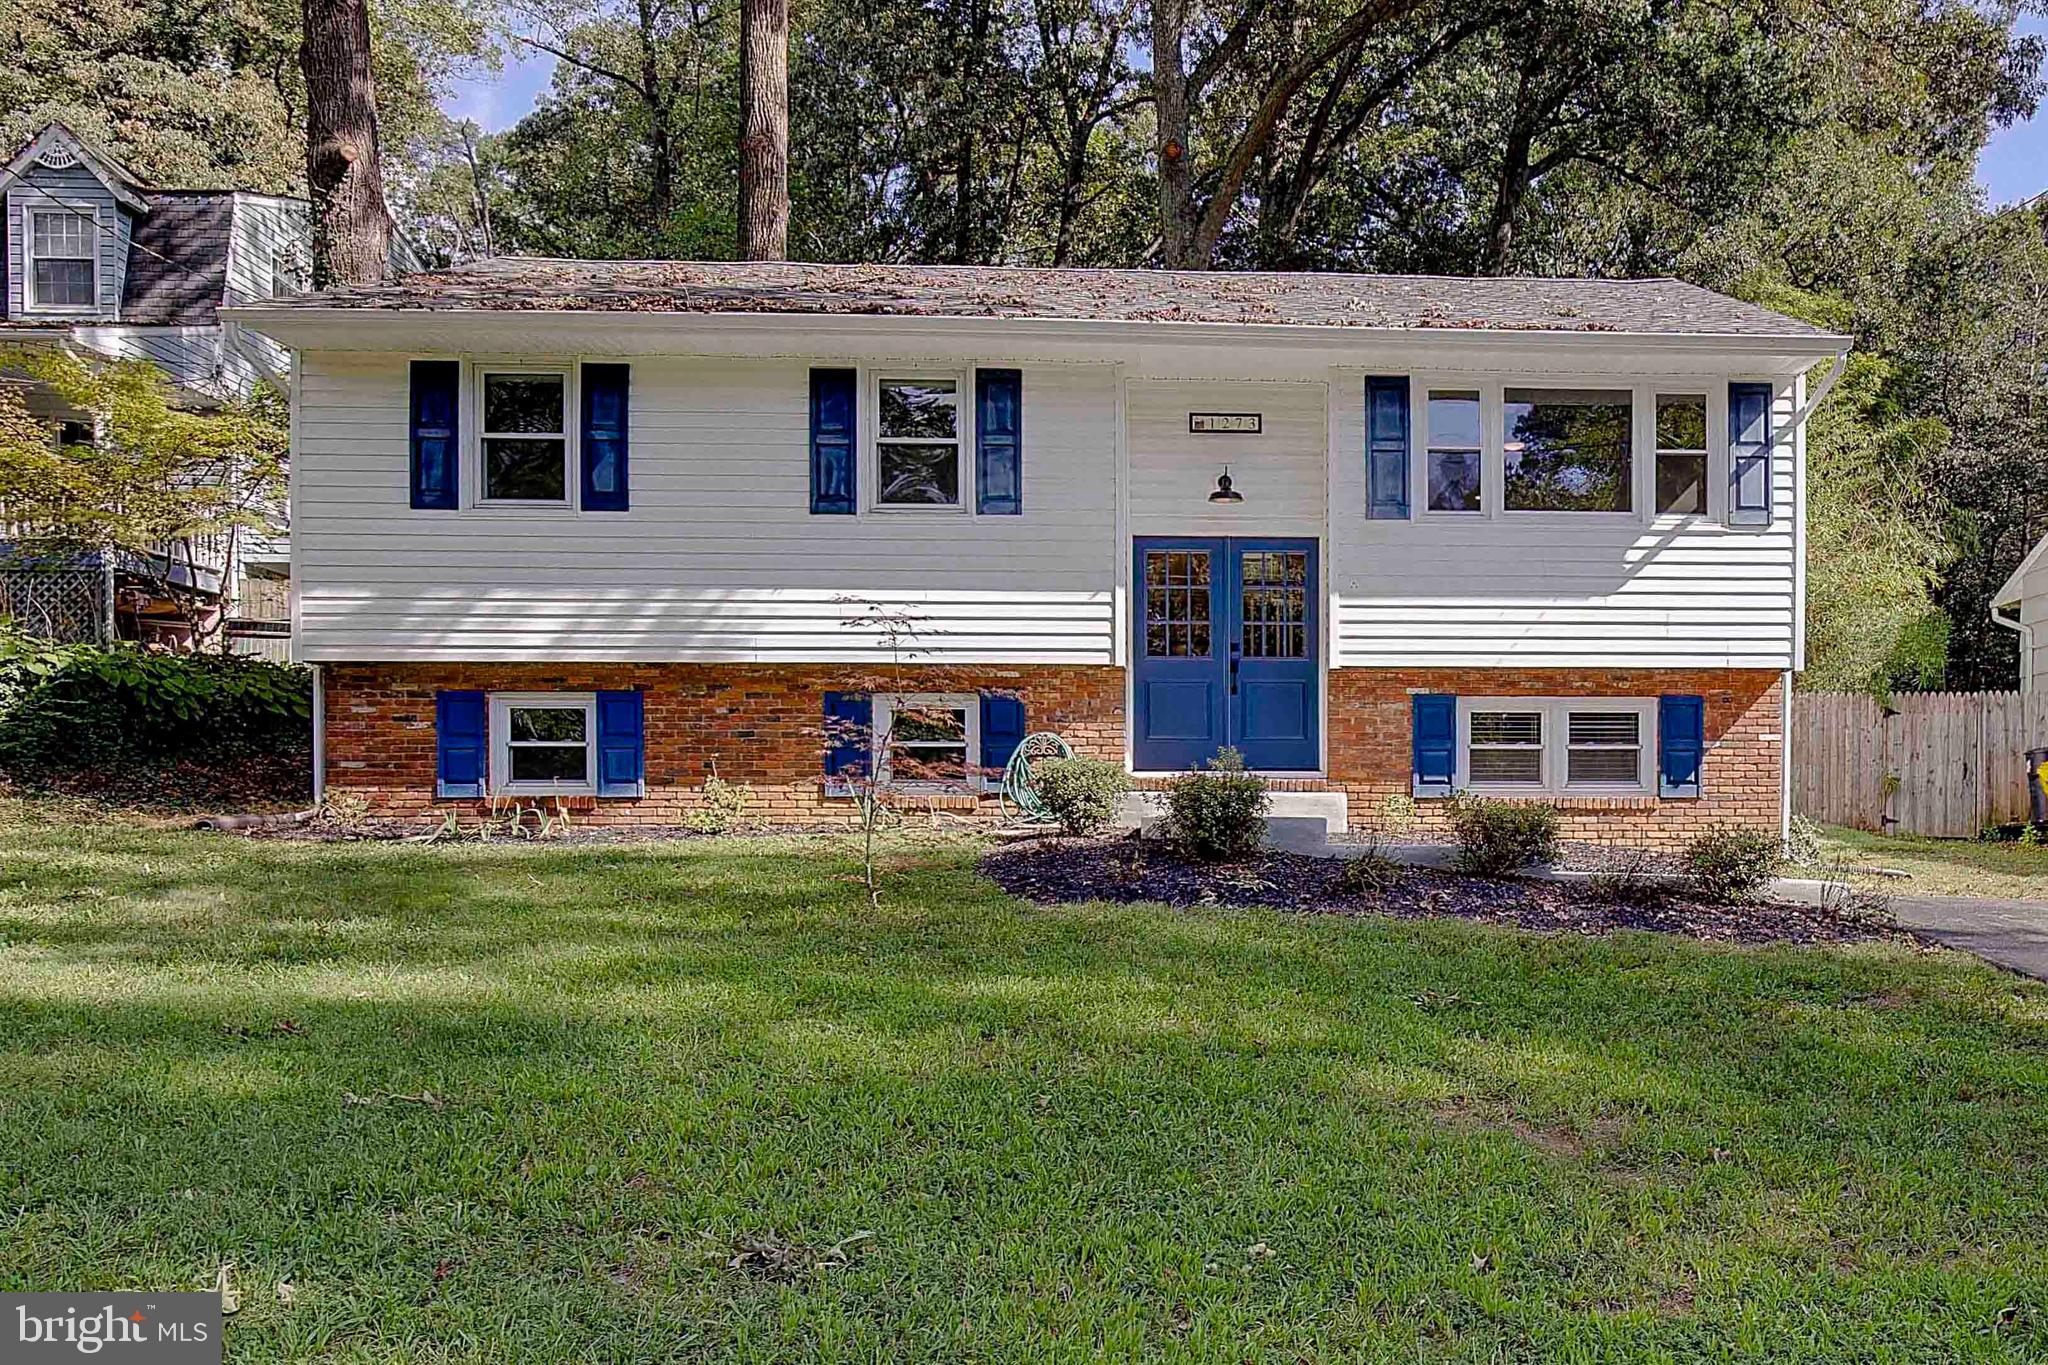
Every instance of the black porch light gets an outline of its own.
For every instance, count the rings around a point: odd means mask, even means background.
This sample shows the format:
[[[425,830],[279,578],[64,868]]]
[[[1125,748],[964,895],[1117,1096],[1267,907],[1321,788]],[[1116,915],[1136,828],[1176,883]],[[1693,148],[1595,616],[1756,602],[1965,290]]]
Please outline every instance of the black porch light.
[[[1227,466],[1218,478],[1216,488],[1208,496],[1208,502],[1219,504],[1235,504],[1244,502],[1243,495],[1235,490]]]

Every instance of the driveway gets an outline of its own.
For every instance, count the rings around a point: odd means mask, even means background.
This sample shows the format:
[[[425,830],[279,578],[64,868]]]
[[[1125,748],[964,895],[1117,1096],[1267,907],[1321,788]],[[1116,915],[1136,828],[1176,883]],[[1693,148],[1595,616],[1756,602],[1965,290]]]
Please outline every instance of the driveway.
[[[2048,980],[2048,902],[1957,897],[1896,896],[1890,901],[1900,925],[1924,933],[1949,947],[1971,953],[2003,967],[2039,979]]]

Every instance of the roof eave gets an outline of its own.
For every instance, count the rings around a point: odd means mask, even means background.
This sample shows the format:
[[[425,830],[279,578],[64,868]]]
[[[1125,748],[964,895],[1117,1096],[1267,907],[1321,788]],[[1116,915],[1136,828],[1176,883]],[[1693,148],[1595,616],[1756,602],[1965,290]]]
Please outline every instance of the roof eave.
[[[219,316],[272,336],[286,345],[301,344],[291,333],[311,333],[343,323],[402,331],[413,323],[453,319],[604,319],[621,330],[702,329],[714,326],[737,332],[786,330],[800,324],[808,335],[903,333],[973,335],[1018,331],[1040,340],[1131,338],[1225,344],[1254,340],[1272,344],[1326,347],[1345,338],[1405,337],[1456,340],[1479,347],[1538,343],[1731,354],[1760,353],[1825,360],[1848,354],[1854,338],[1822,333],[1645,332],[1608,329],[1485,327],[1392,327],[1333,324],[1194,321],[1153,319],[1078,319],[1026,316],[989,317],[951,314],[771,312],[603,309],[509,309],[330,307],[252,304],[223,308]]]

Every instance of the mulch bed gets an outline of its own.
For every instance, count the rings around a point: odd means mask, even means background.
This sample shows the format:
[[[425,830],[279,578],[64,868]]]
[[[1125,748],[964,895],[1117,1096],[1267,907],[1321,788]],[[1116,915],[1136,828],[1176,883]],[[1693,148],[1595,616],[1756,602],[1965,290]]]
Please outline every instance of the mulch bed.
[[[232,810],[286,809],[305,806],[311,799],[311,751],[288,749],[232,758],[176,759],[113,770],[88,769],[61,773],[11,774],[15,787],[23,793],[53,795],[94,801],[139,811],[163,813]]]
[[[1119,840],[1049,840],[995,850],[981,862],[982,874],[1013,895],[1040,903],[1157,901],[1176,906],[1231,905],[1347,916],[1386,915],[1401,918],[1457,918],[1526,929],[1596,934],[1628,929],[1653,930],[1707,942],[1812,944],[1880,940],[1916,943],[1914,936],[1886,926],[1844,918],[1825,908],[1771,901],[1730,906],[1697,900],[1653,884],[1622,900],[1585,885],[1512,879],[1496,880],[1420,868],[1403,869],[1396,884],[1384,891],[1357,890],[1341,860],[1268,850],[1251,862],[1222,867],[1190,861],[1158,842]]]

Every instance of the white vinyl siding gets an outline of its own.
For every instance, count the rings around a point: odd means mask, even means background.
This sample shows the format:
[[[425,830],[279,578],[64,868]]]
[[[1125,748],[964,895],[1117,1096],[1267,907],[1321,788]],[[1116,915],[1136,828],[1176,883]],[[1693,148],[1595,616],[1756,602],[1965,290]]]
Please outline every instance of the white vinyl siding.
[[[1630,513],[1432,514],[1420,511],[1407,522],[1365,517],[1363,375],[1332,378],[1332,497],[1335,508],[1330,561],[1333,664],[1357,667],[1726,667],[1784,669],[1793,666],[1797,623],[1793,385],[1780,383],[1774,407],[1774,516],[1771,526],[1732,528],[1717,520],[1726,504],[1726,378],[1672,378],[1634,382],[1637,431],[1649,427],[1656,392],[1704,392],[1710,394],[1709,518],[1651,514],[1654,469],[1647,440],[1637,440],[1636,510]],[[1610,378],[1511,373],[1491,376],[1492,385],[1621,387]],[[1416,375],[1417,404],[1430,388],[1462,388],[1461,377]],[[1419,420],[1411,462],[1420,466],[1423,434]]]
[[[1323,383],[1131,380],[1128,395],[1131,531],[1134,535],[1224,535],[1319,536],[1323,533],[1328,482],[1328,431],[1325,387]],[[1188,417],[1195,412],[1260,413],[1263,430],[1259,433],[1192,434]],[[1207,500],[1226,464],[1244,503],[1220,505]]]
[[[1119,564],[1114,511],[1115,370],[1102,364],[1025,366],[1025,513],[1011,518],[809,515],[808,359],[634,358],[630,423],[632,511],[582,515],[563,509],[492,508],[423,518],[408,507],[407,355],[316,352],[302,358],[295,470],[294,552],[304,660],[419,660],[887,661],[880,630],[848,627],[880,607],[916,616],[913,662],[1108,663],[1113,659],[1113,596]],[[563,357],[502,358],[506,365],[562,363]]]

